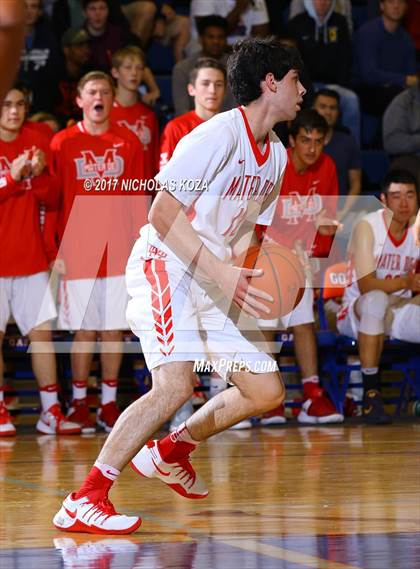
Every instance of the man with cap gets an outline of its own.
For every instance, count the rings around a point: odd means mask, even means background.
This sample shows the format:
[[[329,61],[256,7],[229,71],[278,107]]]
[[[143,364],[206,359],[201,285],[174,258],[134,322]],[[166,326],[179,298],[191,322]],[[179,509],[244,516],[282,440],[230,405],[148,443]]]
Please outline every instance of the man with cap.
[[[77,88],[78,80],[91,69],[89,65],[90,53],[90,42],[88,33],[83,29],[70,28],[63,34],[61,42],[65,60],[61,75],[59,78],[56,91],[56,98],[54,106],[54,112],[63,124],[64,127],[70,119],[77,120],[81,118],[80,111],[76,104]]]

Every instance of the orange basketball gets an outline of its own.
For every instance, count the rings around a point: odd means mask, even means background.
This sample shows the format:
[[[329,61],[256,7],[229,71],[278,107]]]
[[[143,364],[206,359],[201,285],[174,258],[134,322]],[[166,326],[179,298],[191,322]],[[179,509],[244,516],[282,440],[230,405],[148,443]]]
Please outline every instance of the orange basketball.
[[[296,254],[291,250],[276,243],[269,242],[258,246],[251,247],[247,252],[245,258],[238,263],[242,267],[254,269],[260,269],[264,271],[262,277],[255,277],[250,280],[251,285],[264,291],[271,295],[274,299],[273,303],[262,301],[271,311],[266,314],[261,314],[261,319],[272,319],[281,317],[292,311],[298,304],[303,296],[305,284],[305,275],[301,264]]]

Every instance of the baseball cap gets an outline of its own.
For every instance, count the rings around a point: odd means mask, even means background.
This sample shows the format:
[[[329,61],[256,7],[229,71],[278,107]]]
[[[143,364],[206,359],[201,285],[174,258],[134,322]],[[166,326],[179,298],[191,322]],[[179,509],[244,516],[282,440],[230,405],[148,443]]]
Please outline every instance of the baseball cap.
[[[74,28],[70,28],[63,33],[61,44],[62,42],[62,46],[66,46],[75,45],[83,43],[89,42],[89,36],[87,32],[82,28],[78,29]]]

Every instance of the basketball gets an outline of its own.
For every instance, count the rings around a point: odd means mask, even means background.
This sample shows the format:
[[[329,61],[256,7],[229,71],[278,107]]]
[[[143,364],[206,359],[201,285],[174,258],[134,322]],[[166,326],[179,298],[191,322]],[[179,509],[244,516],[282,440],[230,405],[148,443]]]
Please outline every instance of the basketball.
[[[274,299],[273,303],[260,300],[270,309],[270,313],[261,314],[261,318],[266,320],[278,318],[291,312],[299,303],[303,296],[305,284],[305,275],[301,264],[296,254],[291,250],[276,243],[269,242],[256,246],[250,247],[245,255],[241,259],[238,265],[245,268],[260,269],[264,271],[262,277],[255,277],[250,280],[251,285],[264,291],[271,295]]]

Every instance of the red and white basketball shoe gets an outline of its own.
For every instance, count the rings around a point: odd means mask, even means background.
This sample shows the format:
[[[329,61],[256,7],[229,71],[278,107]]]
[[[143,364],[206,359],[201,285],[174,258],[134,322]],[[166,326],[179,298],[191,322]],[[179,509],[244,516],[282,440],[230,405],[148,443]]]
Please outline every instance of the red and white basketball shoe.
[[[112,401],[108,403],[100,406],[97,412],[97,424],[101,427],[107,432],[110,433],[119,416],[120,412],[115,401]]]
[[[168,463],[163,460],[158,449],[157,440],[153,440],[148,442],[133,459],[130,464],[134,471],[147,478],[157,478],[169,486],[179,494],[184,497],[191,499],[199,499],[204,498],[208,495],[208,491],[203,480],[198,476],[193,467],[188,456],[176,462]]]
[[[301,410],[298,416],[298,420],[300,423],[315,424],[340,423],[344,421],[344,416],[338,412],[331,400],[330,400],[323,389],[317,388],[312,391],[310,399],[309,397],[303,402]]]
[[[71,405],[66,416],[66,420],[79,425],[81,429],[82,434],[92,434],[96,432],[96,428],[94,423],[90,416],[90,412],[87,403],[86,399],[81,399],[77,400],[73,400]]]
[[[81,433],[81,429],[80,425],[66,420],[58,403],[56,403],[50,407],[47,411],[42,412],[37,423],[36,427],[38,431],[44,434],[51,434],[64,435],[79,434]]]
[[[16,430],[13,424],[12,424],[10,415],[3,401],[0,401],[0,437],[12,436],[16,434]]]
[[[98,534],[128,534],[133,532],[141,525],[142,521],[140,517],[134,516],[128,516],[117,513],[109,499],[105,498],[97,503],[92,503],[87,496],[75,500],[75,492],[66,497],[61,508],[53,518],[53,523],[56,528],[68,532],[80,532]]]

